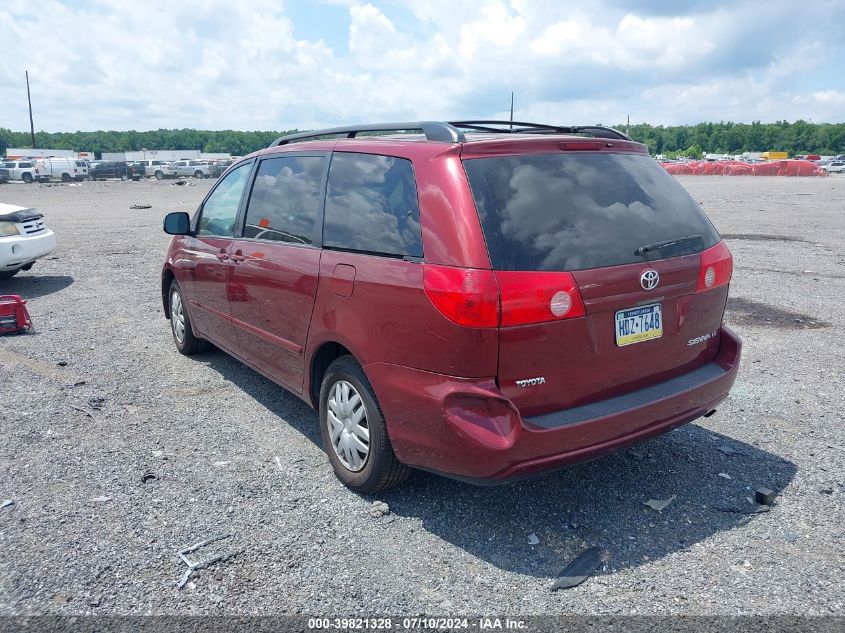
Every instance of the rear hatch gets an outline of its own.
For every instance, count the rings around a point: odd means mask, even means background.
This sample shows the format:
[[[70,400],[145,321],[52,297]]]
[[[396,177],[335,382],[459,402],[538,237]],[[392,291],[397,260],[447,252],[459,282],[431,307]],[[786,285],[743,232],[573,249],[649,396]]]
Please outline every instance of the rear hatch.
[[[565,143],[566,150],[463,158],[500,292],[501,310],[498,378],[500,389],[528,417],[589,403],[655,384],[709,363],[716,355],[730,272],[730,254],[707,217],[674,178],[648,156],[640,152],[614,149],[610,143],[583,143],[590,151],[577,151],[579,143]]]

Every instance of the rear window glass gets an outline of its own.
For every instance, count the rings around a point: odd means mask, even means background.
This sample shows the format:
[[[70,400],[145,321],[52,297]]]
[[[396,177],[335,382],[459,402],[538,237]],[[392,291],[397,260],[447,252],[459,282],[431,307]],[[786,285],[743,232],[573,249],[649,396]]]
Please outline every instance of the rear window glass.
[[[682,187],[654,160],[644,155],[589,153],[562,153],[471,159],[464,162],[493,267],[498,270],[526,270],[569,271],[633,263],[697,253],[717,243],[720,238],[711,223]],[[648,251],[644,256],[636,253],[640,247],[688,236],[699,237]]]
[[[413,167],[409,160],[387,156],[352,153],[335,153],[332,158],[327,187],[323,242],[325,246],[368,253],[398,256],[423,257],[417,195]]]

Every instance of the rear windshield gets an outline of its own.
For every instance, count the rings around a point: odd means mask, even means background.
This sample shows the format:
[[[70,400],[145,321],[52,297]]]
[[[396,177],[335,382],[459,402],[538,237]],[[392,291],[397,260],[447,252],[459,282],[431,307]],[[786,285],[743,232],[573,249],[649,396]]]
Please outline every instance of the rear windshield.
[[[682,187],[661,166],[648,156],[606,153],[563,153],[470,159],[464,162],[493,267],[498,270],[551,271],[570,271],[633,263],[697,253],[717,243],[720,238],[711,223]],[[653,247],[640,256],[638,248],[691,235],[695,238],[662,247]]]

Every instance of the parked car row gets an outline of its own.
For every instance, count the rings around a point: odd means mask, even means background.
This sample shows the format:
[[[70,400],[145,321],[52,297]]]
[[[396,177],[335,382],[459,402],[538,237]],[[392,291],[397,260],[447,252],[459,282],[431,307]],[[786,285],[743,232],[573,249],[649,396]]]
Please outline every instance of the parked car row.
[[[219,177],[232,161],[190,160],[169,161],[152,160],[130,161],[90,161],[68,158],[38,158],[40,159],[8,160],[0,163],[0,184],[12,181],[20,181],[27,183],[59,180],[63,182],[114,179],[138,181],[145,178],[155,178],[159,180],[181,177],[193,177],[198,179]]]

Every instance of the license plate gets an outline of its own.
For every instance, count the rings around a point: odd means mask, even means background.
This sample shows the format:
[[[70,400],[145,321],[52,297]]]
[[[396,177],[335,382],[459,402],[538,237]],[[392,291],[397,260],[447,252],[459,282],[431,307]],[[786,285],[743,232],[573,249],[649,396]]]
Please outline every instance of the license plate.
[[[661,307],[658,303],[619,311],[615,313],[616,342],[619,347],[662,337],[663,332]]]

